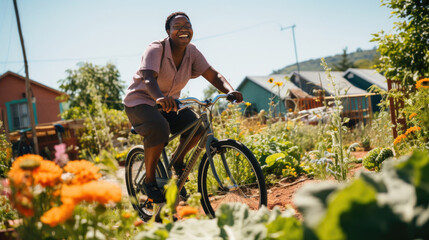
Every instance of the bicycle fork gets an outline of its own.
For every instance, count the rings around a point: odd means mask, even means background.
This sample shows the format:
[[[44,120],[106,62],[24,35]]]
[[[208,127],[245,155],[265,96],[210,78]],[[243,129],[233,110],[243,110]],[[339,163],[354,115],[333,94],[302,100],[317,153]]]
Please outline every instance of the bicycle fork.
[[[222,189],[225,189],[217,173],[216,168],[214,164],[213,158],[212,151],[214,152],[218,150],[217,149],[213,149],[211,145],[214,141],[218,141],[212,135],[211,133],[208,140],[206,143],[206,151],[209,163],[214,177]],[[224,168],[230,180],[232,181],[233,185],[226,188],[229,190],[234,190],[238,188],[238,186],[233,176],[232,175],[226,160],[225,154],[224,152],[220,152],[220,154]]]

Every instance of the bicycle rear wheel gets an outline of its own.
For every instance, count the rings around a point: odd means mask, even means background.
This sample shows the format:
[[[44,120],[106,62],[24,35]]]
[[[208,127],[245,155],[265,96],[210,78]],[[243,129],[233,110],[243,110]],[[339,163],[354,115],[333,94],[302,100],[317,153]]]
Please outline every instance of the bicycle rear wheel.
[[[199,166],[198,179],[198,189],[202,196],[201,200],[202,206],[206,214],[214,218],[217,209],[221,204],[231,202],[240,202],[248,205],[250,209],[257,210],[263,205],[267,205],[267,191],[263,174],[260,165],[250,150],[242,144],[233,140],[222,140],[212,145],[212,152],[215,169],[220,181],[216,180],[215,176],[213,173],[211,165],[206,153],[203,157]],[[230,176],[223,162],[226,162],[230,172]]]
[[[125,166],[125,177],[128,194],[132,204],[133,208],[138,211],[139,215],[143,220],[147,221],[152,217],[153,213],[154,204],[148,201],[146,194],[141,187],[146,175],[146,172],[144,158],[144,150],[143,146],[136,146],[130,150],[127,156]],[[161,161],[158,161],[156,172],[156,177],[159,186],[162,179],[167,179],[167,175],[164,166]]]

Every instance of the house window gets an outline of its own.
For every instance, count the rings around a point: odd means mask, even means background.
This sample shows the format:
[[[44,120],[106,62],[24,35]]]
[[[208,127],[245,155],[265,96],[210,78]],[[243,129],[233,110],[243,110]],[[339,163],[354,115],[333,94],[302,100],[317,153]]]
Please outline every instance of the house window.
[[[19,100],[16,100],[8,102],[6,102],[7,113],[9,129],[11,131],[27,128],[31,127],[28,108],[27,103],[27,99],[23,99]],[[37,116],[36,112],[35,103],[33,103],[33,112],[35,117],[35,121],[37,125]]]

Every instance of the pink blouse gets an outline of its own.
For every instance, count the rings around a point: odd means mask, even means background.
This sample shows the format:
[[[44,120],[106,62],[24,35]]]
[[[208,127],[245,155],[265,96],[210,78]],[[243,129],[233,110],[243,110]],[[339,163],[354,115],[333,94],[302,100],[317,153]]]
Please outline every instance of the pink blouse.
[[[176,99],[180,97],[180,93],[190,79],[198,77],[207,70],[210,66],[202,54],[193,43],[189,43],[179,69],[176,68],[172,56],[169,38],[165,38],[165,48],[163,52],[163,47],[160,40],[152,42],[144,52],[139,68],[135,75],[133,76],[133,80],[126,92],[123,102],[127,107],[132,107],[141,104],[147,104],[153,106],[156,104],[155,100],[150,96],[143,80],[142,70],[152,70],[158,73],[157,82],[161,91],[164,96],[170,96]],[[161,57],[162,51],[164,55],[163,58]]]

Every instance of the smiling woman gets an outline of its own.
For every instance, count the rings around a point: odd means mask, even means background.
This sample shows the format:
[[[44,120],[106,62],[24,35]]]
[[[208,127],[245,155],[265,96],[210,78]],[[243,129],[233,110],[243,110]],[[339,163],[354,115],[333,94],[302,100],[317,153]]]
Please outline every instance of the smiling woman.
[[[221,92],[234,95],[237,102],[241,102],[243,98],[240,92],[235,91],[224,76],[211,67],[201,52],[191,42],[193,35],[192,25],[187,14],[182,12],[174,12],[167,17],[165,24],[165,30],[168,35],[165,39],[152,42],[143,54],[140,66],[127,90],[123,101],[127,115],[136,132],[144,137],[145,164],[146,172],[145,180],[141,187],[151,201],[158,203],[165,202],[163,193],[157,185],[155,177],[155,171],[161,152],[168,140],[169,134],[178,132],[198,118],[191,109],[185,109],[178,112],[176,101],[180,96],[181,91],[191,78],[202,76]],[[193,148],[200,138],[203,129],[199,129],[198,133],[178,156],[174,166],[176,174],[180,175],[183,165],[183,160],[187,152]],[[184,140],[190,132],[183,133],[180,144],[184,144]],[[161,107],[163,111],[158,111],[156,104]],[[177,149],[181,149],[180,145]]]

